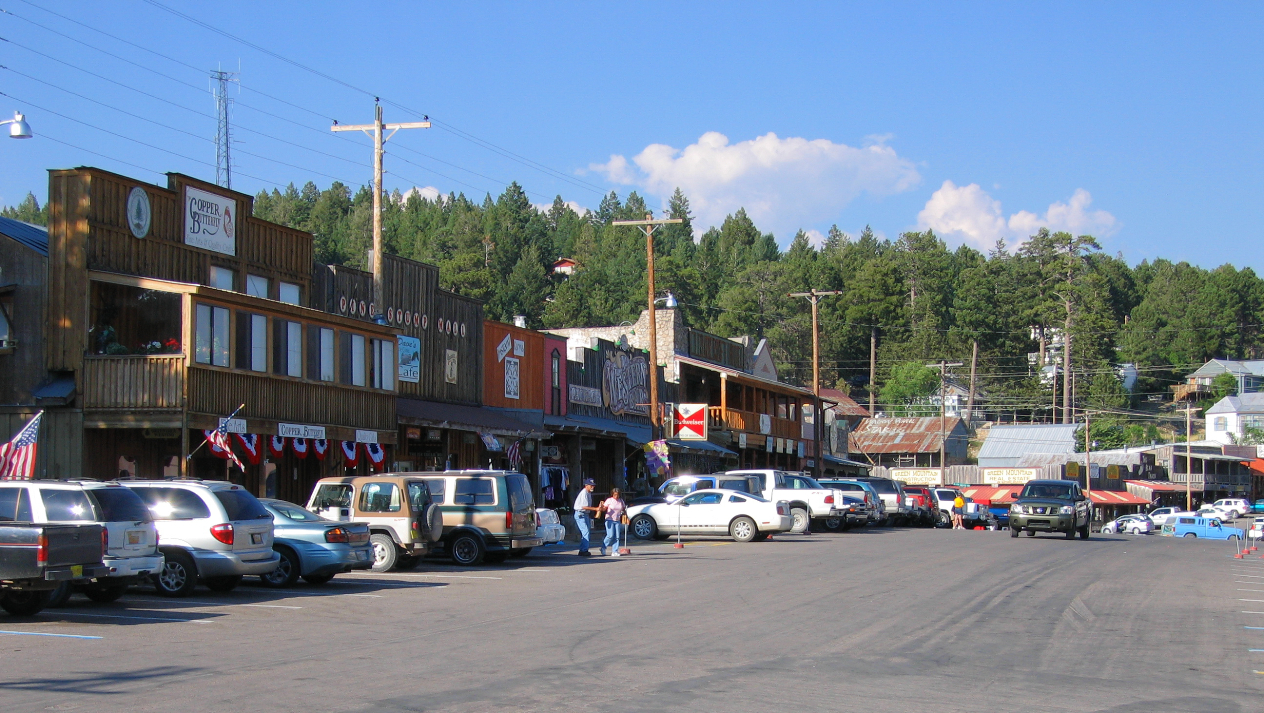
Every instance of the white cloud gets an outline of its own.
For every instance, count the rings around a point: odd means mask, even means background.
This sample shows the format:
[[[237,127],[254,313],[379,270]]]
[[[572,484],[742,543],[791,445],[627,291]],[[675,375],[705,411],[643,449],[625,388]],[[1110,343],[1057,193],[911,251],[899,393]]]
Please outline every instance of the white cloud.
[[[574,201],[565,201],[565,205],[575,212],[579,217],[584,217],[590,210]],[[552,208],[552,203],[547,204],[532,204],[540,213],[548,213]]]
[[[811,245],[819,249],[824,245],[827,239],[826,235],[817,230],[809,229],[804,231]]]
[[[434,201],[446,198],[446,194],[441,193],[437,188],[432,186],[420,187],[415,186],[402,193],[402,202],[406,202],[414,193],[424,200]]]
[[[930,228],[945,237],[956,237],[981,250],[991,249],[997,239],[1004,238],[1012,245],[1023,241],[1043,227],[1055,232],[1064,231],[1076,234],[1091,234],[1099,237],[1111,235],[1118,227],[1118,220],[1107,211],[1089,209],[1093,199],[1087,190],[1077,189],[1068,202],[1055,202],[1049,205],[1043,216],[1024,210],[1005,217],[1000,202],[994,199],[976,183],[958,187],[949,179],[932,195],[918,215],[918,226],[922,229]]]
[[[772,133],[734,144],[719,132],[707,132],[696,143],[680,149],[662,144],[651,144],[629,162],[623,155],[612,155],[607,163],[590,165],[590,170],[601,172],[610,182],[638,186],[650,195],[666,199],[678,186],[689,199],[698,232],[721,223],[725,217],[743,206],[756,225],[787,240],[801,226],[828,222],[861,193],[882,196],[907,191],[921,180],[913,164],[880,141],[858,148],[821,139],[781,138]]]

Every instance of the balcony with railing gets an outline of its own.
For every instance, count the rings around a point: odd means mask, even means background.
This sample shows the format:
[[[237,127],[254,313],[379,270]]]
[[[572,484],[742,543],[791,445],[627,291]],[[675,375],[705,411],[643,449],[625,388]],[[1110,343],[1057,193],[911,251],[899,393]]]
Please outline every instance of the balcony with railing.
[[[82,404],[84,409],[101,410],[181,410],[184,405],[185,358],[182,353],[154,355],[91,356],[85,357],[82,378]]]
[[[716,406],[708,407],[709,429],[720,430],[743,431],[754,434],[770,435],[776,437],[795,439],[802,439],[802,425],[797,421],[783,418],[768,416],[769,429],[766,433],[761,427],[761,414],[734,409],[726,409]]]

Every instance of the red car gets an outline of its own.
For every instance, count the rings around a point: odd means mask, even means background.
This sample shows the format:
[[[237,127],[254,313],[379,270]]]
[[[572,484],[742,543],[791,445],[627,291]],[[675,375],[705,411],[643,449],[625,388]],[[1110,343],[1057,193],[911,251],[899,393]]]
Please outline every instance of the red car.
[[[912,485],[904,485],[903,490],[905,495],[906,503],[910,510],[910,522],[924,526],[934,526],[937,521],[938,509],[929,487]]]

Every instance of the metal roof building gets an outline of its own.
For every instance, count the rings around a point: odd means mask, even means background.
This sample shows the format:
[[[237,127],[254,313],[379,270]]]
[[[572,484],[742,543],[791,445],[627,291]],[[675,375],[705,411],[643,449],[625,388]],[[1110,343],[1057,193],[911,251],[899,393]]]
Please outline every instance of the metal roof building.
[[[961,418],[949,418],[942,420],[938,417],[865,418],[860,425],[850,436],[849,449],[853,460],[870,461],[877,465],[899,467],[938,467],[939,450],[942,441],[941,428],[948,434],[945,451],[948,464],[964,463],[967,453],[967,430]]]
[[[1023,457],[1032,454],[1075,454],[1075,434],[1080,426],[1076,424],[1016,424],[1012,425],[997,425],[992,427],[978,454],[979,467],[1017,467],[1023,463]]]

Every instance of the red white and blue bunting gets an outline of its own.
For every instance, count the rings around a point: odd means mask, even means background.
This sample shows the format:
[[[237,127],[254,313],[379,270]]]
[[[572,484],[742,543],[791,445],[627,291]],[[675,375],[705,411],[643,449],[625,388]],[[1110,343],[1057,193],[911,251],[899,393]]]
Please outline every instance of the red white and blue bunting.
[[[340,445],[344,459],[344,466],[349,468],[354,467],[359,463],[359,451],[358,444],[354,441],[340,441]]]
[[[328,441],[325,439],[312,439],[312,450],[318,460],[324,461],[329,448]]]
[[[380,444],[374,443],[363,444],[366,455],[367,454],[370,466],[372,470],[380,472],[383,468],[385,457],[385,450]]]
[[[246,434],[236,433],[234,436],[245,452],[247,461],[253,465],[258,465],[261,461],[262,456],[260,438],[258,434]]]
[[[285,442],[286,438],[274,435],[269,438],[269,452],[273,458],[280,458],[284,455]]]
[[[301,438],[291,438],[291,448],[296,457],[300,459],[306,459],[308,452],[308,446],[307,439]]]

